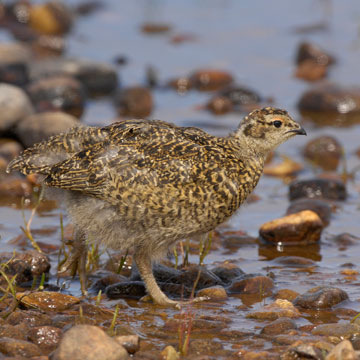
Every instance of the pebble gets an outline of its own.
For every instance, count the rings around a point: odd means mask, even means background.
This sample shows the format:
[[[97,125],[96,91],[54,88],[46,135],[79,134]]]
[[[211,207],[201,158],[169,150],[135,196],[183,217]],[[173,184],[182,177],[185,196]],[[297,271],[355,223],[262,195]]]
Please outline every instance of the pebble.
[[[259,234],[261,239],[267,242],[275,245],[279,243],[286,245],[303,244],[309,244],[318,242],[320,238],[322,230],[324,226],[321,220],[317,214],[310,210],[305,210],[298,213],[288,215],[284,217],[273,220],[262,225],[259,230]]]
[[[281,299],[277,299],[274,303],[264,306],[258,310],[250,312],[245,316],[248,318],[260,320],[275,320],[279,318],[297,318],[301,315],[299,311],[290,301]]]
[[[36,345],[27,341],[10,338],[2,337],[0,340],[0,352],[5,355],[10,356],[15,356],[13,357],[22,356],[28,358],[42,355],[40,348]]]
[[[326,357],[325,360],[355,360],[359,359],[359,354],[356,353],[350,341],[348,340],[343,340],[333,348],[330,352]]]
[[[299,294],[299,293],[293,290],[289,289],[279,289],[275,295],[275,297],[276,299],[285,300],[292,302]]]
[[[27,116],[31,115],[35,111],[28,96],[22,89],[16,86],[8,84],[2,83],[0,85],[0,132],[7,132],[20,121]]]
[[[20,253],[18,252],[4,252],[0,253],[0,263],[7,263],[5,271],[7,274],[12,276],[17,274],[16,281],[19,285],[19,283],[32,281],[35,276],[39,278],[44,273],[48,273],[50,269],[50,264],[49,260],[47,256],[34,250],[29,250]]]
[[[304,156],[311,164],[320,168],[326,171],[335,171],[338,167],[339,163],[343,156],[343,148],[339,142],[335,137],[331,136],[324,135],[315,138],[308,142],[303,150]]]
[[[297,200],[292,201],[287,210],[286,214],[288,215],[300,212],[304,210],[310,210],[316,213],[320,218],[325,227],[329,224],[332,212],[332,208],[329,203],[320,199],[315,199],[301,198]]]
[[[345,300],[349,299],[348,294],[343,290],[335,287],[325,286],[320,286],[312,288],[303,294],[299,295],[293,302],[295,306],[297,306],[308,309],[327,309]]]
[[[14,325],[25,324],[29,327],[35,327],[47,325],[52,325],[52,318],[49,314],[42,313],[36,310],[21,310],[17,309],[8,316],[6,320],[7,324]]]
[[[148,117],[151,113],[153,109],[153,98],[150,90],[147,88],[139,86],[136,86],[122,89],[115,97],[115,106],[119,115],[128,117],[137,118],[144,118]]]
[[[81,83],[76,79],[66,76],[53,76],[37,80],[28,85],[27,90],[31,100],[38,112],[53,111],[62,111],[78,118],[80,118],[83,113],[86,99],[84,89]]]
[[[225,97],[230,100],[233,106],[240,108],[244,106],[259,104],[262,100],[261,96],[255,91],[251,89],[244,86],[235,85],[231,85],[219,91],[219,96]]]
[[[178,360],[181,358],[179,353],[177,352],[173,346],[169,345],[165,347],[164,350],[161,351],[161,359],[164,360]]]
[[[223,284],[228,285],[232,282],[232,280],[246,274],[236,265],[226,261],[211,270],[211,272],[217,276],[222,282]]]
[[[29,147],[50,137],[51,136],[67,131],[73,127],[82,125],[81,124],[76,117],[63,112],[58,111],[54,112],[46,112],[34,114],[27,117],[18,123],[14,131],[17,136],[25,147]]]
[[[73,17],[72,13],[68,7],[62,2],[58,1],[49,1],[41,4],[33,5],[29,8],[29,24],[31,28],[42,34],[52,35],[56,35],[63,34],[69,32],[72,26],[73,21]]]
[[[24,340],[24,341],[28,340],[27,335],[29,331],[29,325],[25,323],[21,323],[16,325],[5,324],[1,325],[0,330],[0,338],[2,337],[15,338],[13,339]]]
[[[360,102],[360,88],[344,88],[334,84],[326,84],[311,88],[303,93],[298,103],[298,108],[302,116],[316,123],[323,125],[334,125],[339,126],[359,122]]]
[[[34,327],[30,329],[27,335],[28,339],[33,343],[37,345],[44,353],[49,353],[55,349],[60,341],[62,334],[62,330],[56,327],[52,326],[40,326],[38,327]]]
[[[200,91],[212,91],[219,90],[229,85],[234,81],[232,75],[225,71],[219,70],[207,69],[203,69],[194,72],[190,76],[190,81],[193,85],[194,88]]]
[[[76,325],[69,330],[65,332],[58,347],[52,355],[52,360],[85,360],[121,360],[129,358],[128,354],[124,347],[119,344],[116,340],[110,337],[100,328],[96,326],[86,325]]]
[[[332,240],[337,244],[341,246],[345,246],[358,245],[360,242],[360,237],[358,237],[352,234],[348,233],[343,233],[336,235]]]
[[[55,311],[59,312],[67,309],[80,302],[79,298],[69,295],[57,292],[43,291],[36,291],[28,294],[19,292],[16,294],[16,298],[20,301],[21,304],[27,308],[33,308],[38,309],[44,311]]]
[[[3,180],[0,183],[0,195],[5,198],[6,197],[28,197],[32,194],[33,190],[33,188],[31,184],[24,178],[20,178],[11,176],[12,177],[7,177]],[[8,162],[4,160],[6,162],[5,163],[1,165],[4,166],[4,171],[7,166]]]
[[[214,114],[217,115],[222,115],[227,113],[233,110],[233,105],[231,101],[231,100],[226,97],[222,96],[216,96],[212,98],[211,98],[207,104],[206,103],[206,108]]]
[[[335,58],[331,55],[327,53],[318,46],[314,44],[307,42],[303,42],[299,44],[296,54],[295,61],[297,65],[307,60],[310,60],[316,63],[326,66],[330,65],[335,63]]]
[[[150,34],[160,34],[169,32],[171,29],[172,28],[171,25],[164,23],[159,23],[149,22],[141,25],[141,30],[143,33]]]
[[[320,324],[315,327],[312,331],[312,335],[317,335],[337,337],[343,339],[349,339],[351,336],[360,334],[360,326],[352,323],[347,322],[345,323],[334,323]]]
[[[19,43],[0,43],[0,83],[6,83],[18,86],[23,86],[28,83],[29,79],[28,66],[29,59],[31,59],[31,53],[30,49],[26,46]]]
[[[287,157],[284,157],[280,163],[274,164],[266,164],[264,168],[264,174],[269,176],[284,177],[294,176],[295,175],[302,170],[303,170],[303,165]]]
[[[312,60],[305,60],[299,64],[295,72],[295,77],[308,81],[312,82],[317,81],[326,77],[328,72],[328,67],[322,64],[317,63]]]
[[[66,75],[75,78],[81,82],[89,95],[94,96],[100,96],[112,94],[118,86],[118,78],[116,68],[108,63],[99,62],[86,59],[66,58],[59,58],[55,59],[49,59],[33,63],[30,69],[30,78],[33,80],[48,76],[61,75]]]
[[[141,281],[123,281],[123,282],[110,285],[106,288],[105,293],[109,299],[130,298],[134,298],[138,299],[146,295],[146,289],[144,283]]]
[[[338,201],[341,200],[345,200],[347,196],[345,184],[341,180],[318,178],[315,178],[307,180],[296,180],[289,184],[289,197],[291,201],[301,198],[319,199],[325,199]]]
[[[274,286],[274,282],[270,277],[259,274],[245,274],[233,280],[232,284],[226,290],[231,294],[257,294],[261,293],[266,294],[270,293]]]
[[[2,138],[0,140],[0,157],[5,159],[8,163],[9,162],[14,158],[18,156],[22,152],[23,148],[20,143],[12,139]]]
[[[179,94],[183,94],[190,90],[193,86],[193,85],[188,77],[179,77],[169,80],[168,85],[168,86],[175,89]]]
[[[282,359],[285,360],[309,359],[313,359],[320,360],[324,359],[324,353],[325,353],[324,349],[319,348],[319,344],[318,342],[314,344],[310,343],[303,344],[298,341],[293,344],[286,352],[282,354]]]
[[[305,267],[307,268],[316,266],[316,262],[310,259],[304,257],[298,256],[281,256],[273,260],[273,263],[285,266],[286,268],[291,267],[300,268]]]
[[[216,301],[226,300],[228,296],[227,295],[225,288],[219,285],[215,286],[201,289],[202,290],[197,291],[196,296],[199,297],[207,297],[211,300]]]
[[[261,329],[260,334],[272,336],[282,334],[288,330],[294,329],[298,328],[297,327],[296,323],[292,320],[288,318],[279,318],[266,325]]]
[[[140,348],[140,339],[138,335],[125,335],[121,336],[117,336],[113,338],[122,346],[126,349],[129,354],[133,354],[139,350]]]

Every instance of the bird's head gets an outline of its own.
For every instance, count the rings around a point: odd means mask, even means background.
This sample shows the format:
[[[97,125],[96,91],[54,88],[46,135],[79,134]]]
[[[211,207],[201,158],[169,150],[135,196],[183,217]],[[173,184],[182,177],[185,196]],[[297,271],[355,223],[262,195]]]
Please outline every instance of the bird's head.
[[[296,122],[291,118],[287,111],[271,107],[265,107],[267,108],[257,109],[247,115],[240,124],[234,136],[239,139],[248,146],[251,151],[257,153],[265,155],[270,151],[274,150],[276,147],[290,138],[296,135],[306,135],[306,131]]]

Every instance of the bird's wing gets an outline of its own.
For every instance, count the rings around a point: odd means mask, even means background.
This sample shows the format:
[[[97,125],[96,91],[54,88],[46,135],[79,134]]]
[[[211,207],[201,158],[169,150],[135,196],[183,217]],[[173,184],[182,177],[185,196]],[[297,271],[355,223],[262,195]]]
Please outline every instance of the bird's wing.
[[[210,172],[212,167],[218,163],[222,153],[221,148],[216,147],[211,136],[199,129],[191,128],[181,128],[159,121],[154,122],[135,120],[117,123],[109,127],[108,136],[105,141],[99,142],[81,151],[74,154],[69,158],[52,166],[47,172],[47,176],[44,181],[47,185],[81,192],[107,200],[111,197],[115,197],[119,189],[140,188],[144,186],[148,188],[163,186],[167,184],[183,184],[200,180],[207,177],[206,172]]]
[[[52,166],[70,157],[76,153],[106,139],[108,132],[106,129],[101,129],[93,127],[87,127],[79,126],[71,129],[67,132],[53,136],[46,140],[24,150],[22,154],[9,163],[7,170],[7,172],[17,170],[25,174],[39,173],[40,174],[47,174],[50,170]]]

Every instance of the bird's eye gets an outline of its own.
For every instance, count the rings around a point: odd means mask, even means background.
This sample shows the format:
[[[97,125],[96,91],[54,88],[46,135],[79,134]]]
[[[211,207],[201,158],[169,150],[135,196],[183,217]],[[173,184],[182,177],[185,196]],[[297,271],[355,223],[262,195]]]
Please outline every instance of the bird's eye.
[[[280,128],[282,124],[283,123],[279,120],[277,120],[273,122],[273,124],[276,128]]]

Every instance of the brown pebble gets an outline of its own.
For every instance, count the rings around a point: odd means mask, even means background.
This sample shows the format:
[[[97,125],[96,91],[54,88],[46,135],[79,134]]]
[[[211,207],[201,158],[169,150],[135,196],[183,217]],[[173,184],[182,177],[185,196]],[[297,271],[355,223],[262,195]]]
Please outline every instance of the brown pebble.
[[[192,88],[193,85],[192,84],[189,78],[185,77],[181,77],[170,80],[168,83],[168,86],[175,89],[179,94],[183,94],[185,93]]]
[[[326,171],[335,171],[338,167],[339,163],[343,156],[343,148],[336,138],[329,136],[324,135],[313,139],[307,143],[304,149],[304,157],[314,165]]]
[[[348,340],[343,340],[332,349],[330,353],[326,356],[325,360],[356,360],[359,358],[357,353],[355,351],[350,341]]]
[[[299,293],[293,290],[289,289],[281,289],[275,294],[275,298],[278,299],[286,300],[292,302],[299,294]]]
[[[110,337],[100,328],[96,326],[86,325],[76,325],[66,332],[64,334],[57,349],[55,351],[52,356],[53,360],[102,360],[121,360],[128,359],[128,354],[124,347],[119,344],[116,340]]]
[[[232,75],[225,71],[219,70],[209,70],[205,69],[194,72],[190,77],[190,80],[196,89],[202,91],[212,91],[221,89],[228,85],[232,83],[233,79]]]
[[[292,176],[294,175],[303,169],[303,165],[287,157],[283,157],[282,162],[277,164],[269,164],[265,165],[264,170],[264,174],[269,176],[284,177]]]
[[[153,109],[153,98],[150,90],[147,88],[139,86],[130,87],[123,90],[118,93],[115,98],[115,105],[120,116],[139,118],[143,118],[149,116]]]
[[[162,23],[145,23],[141,25],[141,30],[143,33],[152,34],[159,34],[163,33],[168,32],[171,30],[171,25]]]
[[[332,208],[329,203],[320,199],[314,199],[300,198],[300,199],[293,201],[289,206],[286,213],[288,215],[292,214],[297,213],[304,210],[310,210],[318,214],[325,227],[329,224],[332,212]]]
[[[4,337],[0,338],[0,352],[5,355],[17,357],[18,356],[27,358],[36,356],[40,356],[42,353],[38,346],[27,341],[15,339]]]
[[[44,352],[48,353],[54,350],[58,344],[60,340],[62,333],[61,329],[51,326],[42,326],[36,327],[31,328],[28,334],[29,340],[39,346]]]
[[[264,294],[270,293],[274,286],[273,280],[269,277],[263,275],[255,274],[247,274],[233,280],[232,284],[227,288],[228,292],[232,294],[259,294],[260,290]]]
[[[320,324],[315,327],[312,331],[312,334],[317,335],[327,336],[331,336],[346,339],[350,338],[350,336],[360,333],[360,326],[356,324],[353,324],[348,322],[346,323],[332,323]]]
[[[124,335],[122,336],[118,336],[114,337],[115,340],[126,349],[129,354],[133,354],[139,350],[140,348],[140,339],[138,335]]]
[[[326,65],[320,64],[315,62],[315,61],[308,59],[310,60],[306,60],[299,64],[295,72],[294,76],[301,79],[312,82],[317,81],[326,77],[327,75],[327,71],[328,69]]]
[[[29,16],[29,25],[35,30],[40,33],[44,34],[53,35],[57,35],[67,33],[71,28],[73,20],[72,14],[70,10],[63,2],[57,1],[49,1],[42,4],[34,5],[30,7]]]
[[[288,330],[297,328],[296,323],[292,320],[288,318],[279,318],[266,325],[261,329],[260,333],[264,335],[272,336],[282,334]]]
[[[216,115],[222,115],[232,111],[233,107],[233,105],[231,101],[227,98],[222,96],[215,96],[208,102],[206,106],[208,110],[209,110]]]
[[[258,310],[250,312],[245,317],[260,320],[275,320],[282,317],[291,318],[297,318],[301,315],[299,311],[291,302],[287,300],[277,299],[275,302],[270,304],[263,307]]]
[[[33,188],[26,179],[10,177],[6,178],[0,182],[0,195],[4,197],[7,196],[25,197],[29,197],[32,194]]]
[[[201,289],[196,294],[197,297],[207,297],[211,300],[215,301],[226,300],[227,298],[227,294],[225,289],[224,288],[224,287],[217,285],[219,286],[215,286]]]
[[[34,327],[38,326],[51,325],[52,321],[52,318],[48,315],[40,312],[36,310],[21,310],[17,309],[17,310],[13,312],[7,317],[6,321],[7,323],[12,325],[25,324],[29,327]]]
[[[307,42],[303,42],[299,44],[296,55],[296,59],[295,60],[297,64],[300,64],[304,62],[304,61],[311,60],[316,63],[322,65],[327,66],[332,64],[336,62],[333,56],[328,54],[316,45]]]
[[[0,139],[0,156],[8,161],[8,162],[19,155],[23,149],[23,148],[20,143],[14,140],[5,138],[1,138],[3,139]]]
[[[44,291],[39,292],[33,292],[28,294],[20,292],[16,294],[17,299],[21,302],[22,305],[28,308],[34,308],[39,309],[43,311],[62,311],[71,307],[71,306],[80,302],[80,299],[76,297],[56,292]]]
[[[295,306],[297,306],[308,309],[325,309],[330,308],[335,305],[349,298],[348,294],[343,290],[338,288],[326,286],[319,286],[309,290],[305,293],[298,296],[293,302]]]
[[[274,244],[281,243],[285,245],[290,244],[310,244],[319,241],[322,230],[324,226],[321,220],[317,214],[310,210],[305,210],[303,211],[273,220],[262,225],[259,230],[260,237],[267,242]]]

